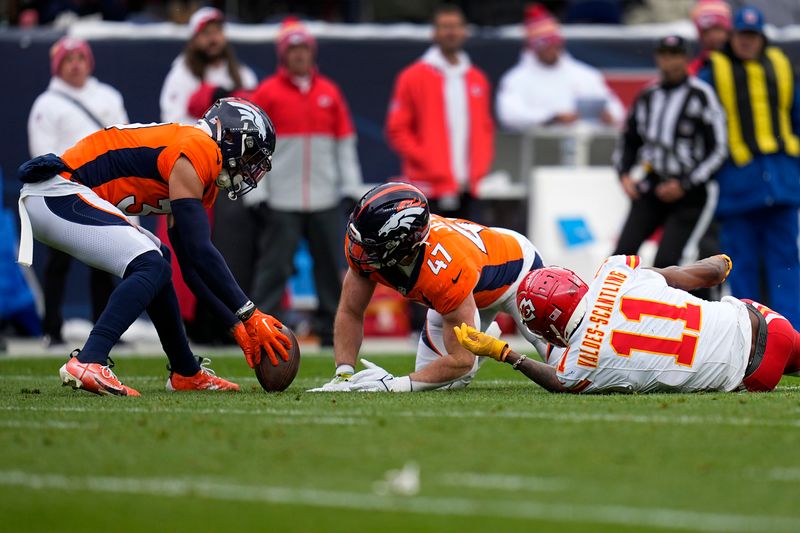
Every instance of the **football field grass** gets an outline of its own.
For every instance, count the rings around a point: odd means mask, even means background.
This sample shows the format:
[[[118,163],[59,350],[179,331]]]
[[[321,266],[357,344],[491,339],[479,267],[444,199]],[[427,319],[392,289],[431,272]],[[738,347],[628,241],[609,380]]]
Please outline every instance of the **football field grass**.
[[[221,376],[239,381],[243,393],[165,393],[164,358],[119,356],[115,370],[126,383],[142,391],[142,398],[103,398],[61,387],[56,373],[64,358],[0,359],[0,514],[3,531],[389,531],[695,531],[800,531],[800,379],[785,378],[776,392],[760,395],[739,394],[566,396],[548,394],[506,366],[488,362],[467,390],[408,394],[312,394],[303,391],[328,379],[333,367],[330,358],[305,357],[298,377],[287,393],[264,394],[241,357],[216,358],[213,366]],[[417,464],[420,484],[416,495],[387,490],[387,472]],[[401,375],[413,367],[411,356],[376,357],[372,360]]]

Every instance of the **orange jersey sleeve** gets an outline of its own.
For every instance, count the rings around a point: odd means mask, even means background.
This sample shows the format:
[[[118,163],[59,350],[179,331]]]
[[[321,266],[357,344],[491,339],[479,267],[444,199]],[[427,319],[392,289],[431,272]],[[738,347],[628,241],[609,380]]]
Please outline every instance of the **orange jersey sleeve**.
[[[218,192],[215,182],[222,168],[220,148],[205,132],[193,127],[188,130],[182,131],[176,142],[168,146],[161,152],[158,162],[159,170],[167,181],[178,158],[183,156],[189,159],[203,186],[204,194],[202,200],[204,207],[210,208],[216,199]]]

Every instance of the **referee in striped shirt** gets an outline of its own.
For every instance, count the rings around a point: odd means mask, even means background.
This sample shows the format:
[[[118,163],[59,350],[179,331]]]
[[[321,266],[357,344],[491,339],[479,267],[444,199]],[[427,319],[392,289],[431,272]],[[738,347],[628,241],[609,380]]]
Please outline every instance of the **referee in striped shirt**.
[[[633,202],[619,239],[615,254],[636,255],[642,243],[661,226],[663,232],[654,263],[655,268],[696,261],[699,254],[699,245],[713,219],[718,195],[717,185],[711,178],[727,157],[727,133],[724,113],[712,88],[704,82],[688,74],[689,60],[685,41],[680,36],[668,36],[659,41],[655,54],[660,80],[642,91],[632,107],[615,155],[615,161],[623,189]]]

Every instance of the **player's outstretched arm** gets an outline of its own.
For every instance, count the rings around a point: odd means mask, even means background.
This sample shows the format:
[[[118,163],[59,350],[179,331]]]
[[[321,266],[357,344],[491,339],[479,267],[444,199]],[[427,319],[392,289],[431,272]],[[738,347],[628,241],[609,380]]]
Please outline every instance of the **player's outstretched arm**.
[[[539,361],[533,360],[515,352],[510,350],[505,360],[505,362],[511,365],[547,391],[559,393],[568,392],[568,390],[558,379],[555,368]]]
[[[334,322],[334,353],[336,365],[349,365],[354,368],[356,364],[357,358],[363,339],[364,315],[375,288],[375,282],[361,276],[351,269],[348,269],[343,280],[341,297]]]
[[[726,254],[720,254],[703,259],[690,265],[680,266],[672,266],[664,268],[651,268],[666,279],[668,286],[688,291],[716,286],[724,282],[732,268],[732,262]]]
[[[558,379],[554,368],[541,362],[529,359],[524,355],[519,354],[510,349],[507,343],[470,326],[463,322],[460,326],[452,329],[459,343],[466,349],[478,356],[490,357],[500,362],[508,363],[516,370],[520,371],[543,388],[551,392],[567,392],[567,390]]]
[[[224,304],[244,325],[248,335],[264,349],[273,364],[278,365],[276,353],[284,360],[288,360],[287,348],[291,346],[291,341],[278,329],[283,327],[276,319],[257,310],[240,288],[219,252],[211,242],[211,233],[207,215],[201,201],[204,190],[203,183],[189,159],[182,156],[176,162],[172,170],[169,181],[171,207],[173,219],[173,230],[180,242],[185,254],[185,260],[197,273],[204,284],[216,298]],[[249,350],[242,345],[248,364],[252,367],[260,362],[261,350]]]

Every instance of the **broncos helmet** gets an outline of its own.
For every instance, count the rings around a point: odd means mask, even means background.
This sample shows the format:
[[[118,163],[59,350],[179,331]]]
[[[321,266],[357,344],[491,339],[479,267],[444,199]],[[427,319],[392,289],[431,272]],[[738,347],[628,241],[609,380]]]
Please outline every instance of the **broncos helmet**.
[[[399,261],[413,253],[416,248],[424,244],[430,230],[430,214],[427,197],[418,189],[406,183],[390,182],[373,188],[360,199],[351,213],[347,231],[348,240],[347,253],[351,263],[363,272],[369,272],[393,266]]]
[[[201,125],[205,125],[210,131],[211,136],[218,145],[222,154],[222,170],[216,180],[217,186],[227,191],[229,198],[234,200],[252,190],[265,173],[271,170],[271,161],[276,142],[276,135],[274,127],[268,115],[258,106],[247,100],[240,98],[229,97],[217,100],[206,112],[200,120]]]

